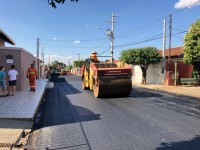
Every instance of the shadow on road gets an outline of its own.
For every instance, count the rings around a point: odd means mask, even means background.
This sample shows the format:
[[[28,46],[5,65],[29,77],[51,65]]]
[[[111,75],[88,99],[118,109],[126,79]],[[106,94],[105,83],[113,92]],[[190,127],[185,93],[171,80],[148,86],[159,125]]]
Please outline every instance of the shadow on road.
[[[161,146],[155,149],[158,150],[199,150],[200,148],[200,136],[198,135],[192,139],[188,141],[175,142],[167,143],[161,143]]]
[[[99,120],[100,118],[100,114],[95,114],[90,110],[81,106],[77,106],[72,104],[70,99],[66,96],[72,94],[80,94],[81,92],[66,81],[64,77],[54,77],[49,80],[54,83],[54,88],[48,89],[46,93],[46,101],[44,105],[45,105],[43,112],[42,127],[45,127],[59,125],[74,123],[89,121],[95,120]],[[81,95],[76,96],[80,96],[80,100],[81,99]]]
[[[54,77],[49,80],[54,84],[53,88],[48,88],[45,94],[45,99],[46,99],[40,109],[41,116],[42,116],[39,122],[35,124],[34,129],[41,129],[41,133],[37,145],[37,149],[47,149],[51,150],[58,149],[69,149],[67,148],[75,149],[79,149],[82,147],[90,150],[91,148],[83,127],[82,122],[98,120],[100,119],[100,114],[95,114],[90,110],[81,106],[77,106],[72,104],[73,100],[68,97],[68,95],[73,94],[77,94],[78,98],[81,97],[80,91],[66,81],[64,77]],[[52,143],[48,143],[48,139],[50,139]],[[49,138],[43,138],[47,136]]]

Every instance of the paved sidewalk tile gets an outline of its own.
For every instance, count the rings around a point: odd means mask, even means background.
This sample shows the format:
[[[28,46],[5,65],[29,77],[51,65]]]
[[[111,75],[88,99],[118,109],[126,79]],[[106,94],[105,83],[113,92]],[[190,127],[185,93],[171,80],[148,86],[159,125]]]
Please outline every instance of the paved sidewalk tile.
[[[32,119],[34,116],[35,112],[39,105],[40,101],[45,89],[47,82],[47,80],[38,79],[36,85],[37,83],[36,91],[34,92],[30,92],[28,88],[22,91],[16,91],[15,96],[1,97],[0,98],[0,118],[20,119]]]

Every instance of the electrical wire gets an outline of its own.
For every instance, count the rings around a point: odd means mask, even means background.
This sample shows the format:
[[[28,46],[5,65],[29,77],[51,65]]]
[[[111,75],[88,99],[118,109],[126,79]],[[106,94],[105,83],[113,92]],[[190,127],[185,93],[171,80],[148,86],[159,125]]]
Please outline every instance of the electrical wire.
[[[182,11],[186,9],[186,8],[190,8],[190,7],[195,5],[199,3],[200,3],[200,0],[187,6],[183,8],[178,10],[171,13],[172,15]]]
[[[139,0],[135,2],[134,2],[132,6],[125,9],[121,11],[117,12],[116,11],[117,16],[120,16],[132,10],[133,9],[134,9],[140,5],[144,0]]]
[[[142,28],[150,25],[162,20],[163,19],[168,17],[170,16],[164,16],[162,17],[157,19],[149,23],[144,25],[130,30],[120,34],[116,36],[115,37],[128,33],[136,31],[137,29],[141,29]],[[190,5],[178,10],[171,13],[169,14],[175,14],[180,12],[186,9],[187,8],[188,8],[199,3],[200,3],[200,0],[199,1],[191,4]]]
[[[147,42],[156,40],[164,38],[162,37],[163,36],[159,37],[148,39],[138,42],[133,42],[120,45],[114,46],[117,47],[123,47],[135,45]],[[187,32],[188,31],[183,31],[181,32],[180,32],[172,34],[172,36],[180,34]],[[170,37],[168,36],[170,35],[166,36],[166,37]]]

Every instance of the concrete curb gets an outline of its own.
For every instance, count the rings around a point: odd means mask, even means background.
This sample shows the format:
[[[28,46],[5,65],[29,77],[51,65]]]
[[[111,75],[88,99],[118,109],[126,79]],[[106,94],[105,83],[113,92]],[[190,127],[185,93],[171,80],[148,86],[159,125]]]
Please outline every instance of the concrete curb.
[[[185,96],[189,97],[193,97],[199,99],[200,99],[200,96],[194,95],[196,94],[193,94],[189,93],[191,94],[184,93],[184,89],[182,92],[181,90],[181,93],[176,91],[177,89],[184,88],[188,88],[186,87],[173,87],[175,86],[164,87],[163,85],[159,85],[155,86],[157,85],[150,86],[146,85],[145,87],[145,85],[141,85],[133,84],[133,88],[136,87],[144,88],[146,89],[150,89],[156,91],[161,91],[173,94]],[[194,88],[196,87],[191,87]]]
[[[40,100],[34,114],[33,117],[31,120],[33,121],[35,118],[37,114],[38,111],[40,106],[40,105],[42,101],[47,88],[47,83],[40,98]],[[47,82],[48,83],[48,82]]]

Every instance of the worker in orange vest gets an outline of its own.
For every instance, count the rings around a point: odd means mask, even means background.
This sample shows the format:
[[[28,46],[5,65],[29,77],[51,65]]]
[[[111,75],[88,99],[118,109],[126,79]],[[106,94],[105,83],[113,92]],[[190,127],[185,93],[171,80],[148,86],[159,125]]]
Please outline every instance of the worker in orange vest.
[[[99,63],[99,61],[97,57],[97,55],[98,53],[94,51],[93,51],[90,56],[91,62],[98,63]]]
[[[30,90],[30,91],[34,91],[35,93],[36,85],[37,72],[34,65],[35,64],[31,64],[31,67],[28,68],[27,73],[27,78],[29,78]]]

